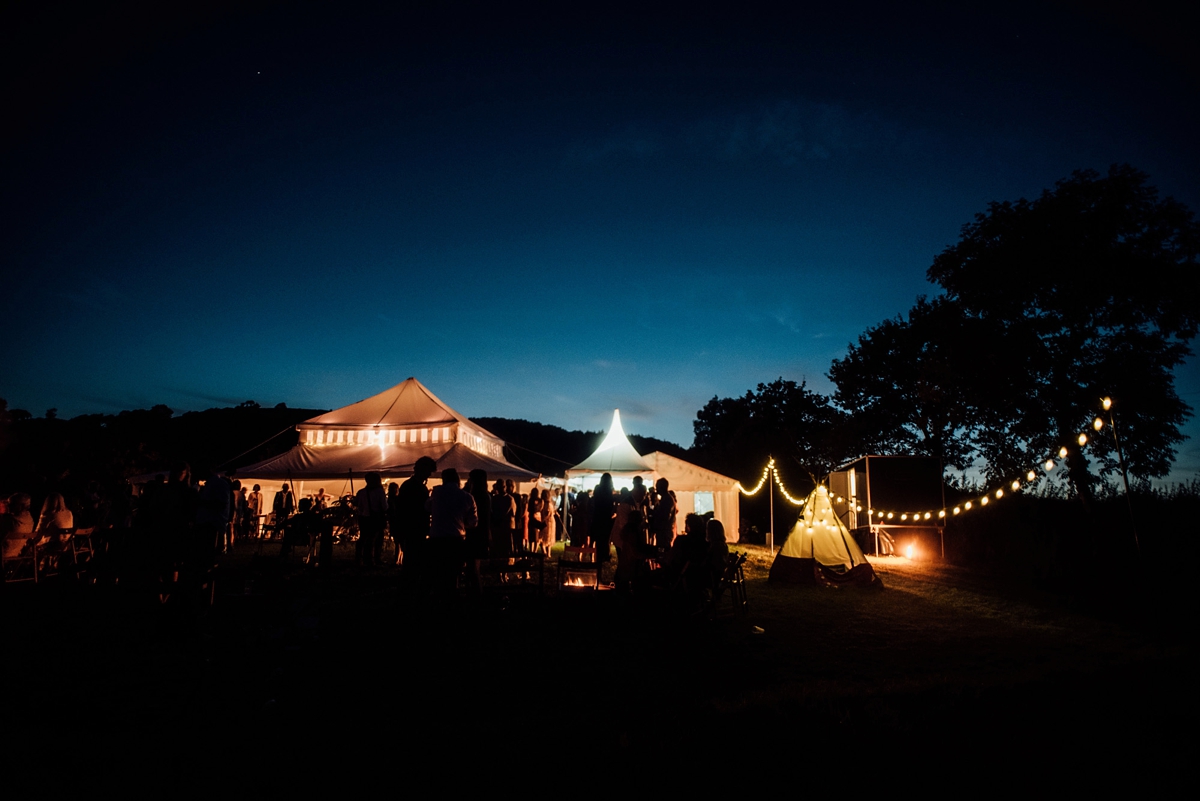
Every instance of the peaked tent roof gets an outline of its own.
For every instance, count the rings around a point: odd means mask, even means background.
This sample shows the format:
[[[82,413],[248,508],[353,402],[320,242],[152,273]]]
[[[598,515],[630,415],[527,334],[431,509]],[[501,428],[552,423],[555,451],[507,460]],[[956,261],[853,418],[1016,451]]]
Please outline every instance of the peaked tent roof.
[[[467,424],[490,436],[494,436],[447,405],[413,376],[403,382],[371,397],[312,418],[301,423],[300,428],[328,426],[340,427],[433,425],[456,422]]]
[[[237,477],[281,480],[359,478],[371,470],[389,476],[412,475],[415,461],[424,455],[433,458],[439,471],[453,466],[464,479],[472,469],[485,469],[490,480],[510,478],[517,481],[531,481],[537,478],[537,474],[474,451],[460,443],[421,446],[389,445],[346,446],[329,448],[299,444],[283,454],[237,470]]]
[[[302,442],[287,452],[236,470],[239,477],[283,480],[357,478],[370,470],[394,477],[411,474],[418,458],[428,456],[436,460],[439,470],[454,466],[464,477],[472,468],[487,470],[489,480],[499,478],[532,481],[537,474],[508,463],[501,457],[503,441],[448,406],[413,377],[372,397],[309,419],[296,427],[300,430],[325,429],[364,429],[385,430],[389,428],[422,426],[431,427],[459,423],[494,440],[495,452],[492,456],[474,450],[461,442],[386,442],[382,437],[364,444],[313,445]]]
[[[595,452],[582,462],[567,470],[568,475],[575,472],[642,473],[651,473],[654,469],[652,465],[636,451],[628,440],[620,421],[619,410],[614,410],[613,421],[605,438]]]
[[[872,568],[853,537],[834,511],[829,492],[825,486],[819,484],[805,500],[801,515],[775,559],[770,572],[770,579],[808,583],[815,583],[818,576],[828,582],[837,583],[845,580],[866,584],[879,583]]]

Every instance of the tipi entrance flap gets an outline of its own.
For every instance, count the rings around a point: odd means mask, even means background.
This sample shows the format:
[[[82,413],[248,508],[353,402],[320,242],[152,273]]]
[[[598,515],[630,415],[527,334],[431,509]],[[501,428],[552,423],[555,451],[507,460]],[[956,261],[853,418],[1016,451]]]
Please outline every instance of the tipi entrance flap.
[[[800,559],[812,559],[826,567],[844,567],[847,571],[858,565],[866,563],[866,559],[856,542],[834,511],[830,495],[824,486],[818,486],[805,500],[802,514],[790,533],[780,552],[781,556]]]

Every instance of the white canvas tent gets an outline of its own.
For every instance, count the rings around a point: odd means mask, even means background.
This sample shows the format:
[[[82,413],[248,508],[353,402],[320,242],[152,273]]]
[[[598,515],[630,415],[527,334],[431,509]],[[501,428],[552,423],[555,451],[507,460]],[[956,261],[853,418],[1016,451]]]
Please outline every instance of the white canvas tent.
[[[612,475],[615,487],[630,486],[635,476],[642,476],[650,487],[660,478],[666,478],[676,495],[680,526],[685,514],[713,512],[715,518],[724,524],[728,542],[738,541],[740,492],[735,480],[659,451],[643,456],[636,451],[623,431],[618,410],[614,410],[613,420],[605,438],[595,452],[582,462],[566,471],[567,483],[577,491],[594,489],[603,473]]]
[[[773,563],[770,572],[770,579],[798,583],[840,583],[844,581],[867,584],[878,584],[878,580],[858,545],[834,509],[830,494],[825,486],[819,485],[804,501],[801,514]]]
[[[259,482],[266,490],[278,490],[283,482],[291,482],[298,498],[324,487],[332,494],[341,494],[352,481],[360,482],[367,471],[379,472],[385,481],[402,479],[412,475],[414,463],[422,456],[432,457],[440,470],[454,466],[465,480],[471,469],[482,468],[490,480],[510,478],[521,483],[535,480],[538,475],[508,463],[503,456],[504,442],[448,406],[413,377],[400,384],[357,403],[314,417],[296,426],[301,441],[288,452],[237,470],[236,476],[245,485]]]

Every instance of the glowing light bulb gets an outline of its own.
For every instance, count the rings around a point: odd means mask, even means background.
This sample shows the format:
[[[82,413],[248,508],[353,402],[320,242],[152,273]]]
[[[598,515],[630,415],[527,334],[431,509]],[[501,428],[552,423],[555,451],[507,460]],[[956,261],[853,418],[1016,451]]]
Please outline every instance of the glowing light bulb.
[[[1052,459],[1048,459],[1045,463],[1044,466],[1047,471],[1052,471],[1055,467],[1055,463]]]
[[[1081,433],[1077,439],[1078,443],[1081,447],[1087,444],[1088,439],[1085,433]]]
[[[972,507],[972,503],[971,501],[967,501],[964,505],[964,509],[969,511]]]
[[[961,511],[960,507],[956,506],[957,507],[954,507],[952,511],[954,515],[958,515]]]
[[[1019,490],[1020,484],[1019,480],[1014,480],[1010,486],[1013,491]]]
[[[893,513],[889,512],[886,516],[889,520],[893,518]]]
[[[1068,456],[1068,451],[1065,446],[1060,448],[1058,454],[1060,458],[1064,459]]]
[[[901,515],[900,519],[903,521],[907,520],[908,516],[907,513],[905,513]]]
[[[985,496],[980,499],[980,503],[982,506],[986,506],[988,504],[989,500],[988,496]]]
[[[1099,431],[1104,427],[1104,421],[1098,417],[1093,420],[1093,426],[1094,430]]]
[[[1002,498],[1004,494],[1004,490],[1002,489],[998,489],[995,493],[995,497],[998,499]]]
[[[1102,400],[1102,405],[1104,410],[1109,410],[1112,405],[1112,401],[1110,397],[1104,397]]]
[[[1033,482],[1036,478],[1036,473],[1032,470],[1028,472],[1026,477],[1029,482]]]
[[[923,515],[925,520],[929,520],[931,517],[931,513],[927,512]]]

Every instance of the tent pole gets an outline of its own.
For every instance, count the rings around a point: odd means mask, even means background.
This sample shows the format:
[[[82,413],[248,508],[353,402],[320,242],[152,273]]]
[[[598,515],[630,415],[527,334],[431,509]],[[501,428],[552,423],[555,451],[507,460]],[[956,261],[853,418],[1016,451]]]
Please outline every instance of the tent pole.
[[[768,547],[771,554],[774,555],[773,543],[774,525],[774,516],[773,505],[774,494],[773,490],[774,478],[774,468],[772,467],[768,477],[769,487],[769,507],[770,511],[768,541]],[[769,457],[769,461],[773,461],[773,457]]]

